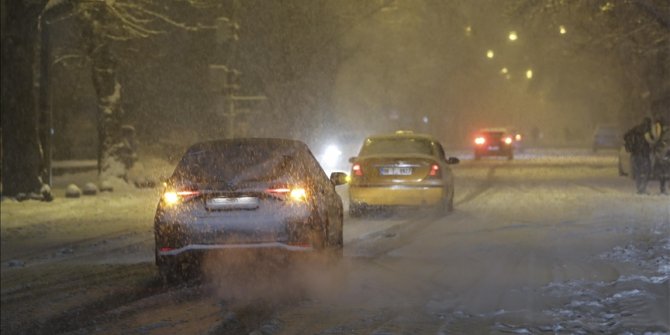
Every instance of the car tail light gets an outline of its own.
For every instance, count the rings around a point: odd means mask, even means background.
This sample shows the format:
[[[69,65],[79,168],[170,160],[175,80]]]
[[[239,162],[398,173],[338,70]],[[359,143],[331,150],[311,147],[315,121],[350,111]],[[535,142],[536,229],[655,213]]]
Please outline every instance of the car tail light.
[[[266,192],[274,194],[288,194],[291,190],[290,188],[286,187],[278,187],[276,188],[271,188],[266,191]]]
[[[298,201],[303,202],[307,200],[307,193],[305,189],[303,188],[293,188],[289,193],[289,197],[294,201]]]
[[[161,252],[168,252],[173,250],[176,248],[168,247],[162,247],[158,250]]]
[[[363,176],[363,172],[361,167],[359,163],[355,163],[352,167],[353,174],[357,176]]]
[[[485,138],[480,136],[475,139],[475,144],[480,145],[486,144],[484,143],[486,142]]]
[[[511,137],[507,137],[504,139],[504,143],[509,145],[510,144],[512,143],[512,139]]]
[[[441,175],[440,169],[438,164],[432,164],[431,167],[429,174],[429,176],[432,176],[437,177]]]
[[[192,198],[200,194],[200,192],[195,190],[182,190],[178,191],[166,191],[163,195],[163,199],[166,204],[170,205],[174,205],[176,204]]]
[[[307,192],[304,188],[300,187],[277,187],[273,188],[269,188],[266,192],[284,197],[288,197],[290,200],[298,202],[303,202],[307,201]]]

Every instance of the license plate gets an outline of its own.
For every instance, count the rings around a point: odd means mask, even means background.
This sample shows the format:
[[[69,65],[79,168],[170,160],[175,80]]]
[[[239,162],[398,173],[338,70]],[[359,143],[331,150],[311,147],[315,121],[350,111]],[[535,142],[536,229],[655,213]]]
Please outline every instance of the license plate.
[[[383,175],[411,175],[412,173],[412,168],[406,167],[382,167],[384,168],[380,168],[380,174]]]
[[[258,198],[254,197],[216,197],[206,200],[206,208],[209,210],[232,210],[243,209],[250,210],[255,209],[259,207],[259,202]]]
[[[488,150],[499,150],[499,147],[497,146],[490,146],[489,145]]]

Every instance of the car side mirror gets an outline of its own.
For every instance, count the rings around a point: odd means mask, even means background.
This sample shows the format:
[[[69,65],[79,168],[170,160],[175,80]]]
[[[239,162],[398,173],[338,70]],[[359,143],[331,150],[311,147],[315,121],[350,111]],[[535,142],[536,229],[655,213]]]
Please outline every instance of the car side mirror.
[[[343,172],[332,172],[330,176],[331,181],[335,186],[342,185],[347,183],[347,174]]]
[[[448,157],[446,161],[448,163],[446,164],[453,165],[457,164],[461,161],[456,157]]]
[[[353,156],[355,157],[350,157],[348,161],[350,162],[348,163],[354,163],[356,161],[357,157]]]

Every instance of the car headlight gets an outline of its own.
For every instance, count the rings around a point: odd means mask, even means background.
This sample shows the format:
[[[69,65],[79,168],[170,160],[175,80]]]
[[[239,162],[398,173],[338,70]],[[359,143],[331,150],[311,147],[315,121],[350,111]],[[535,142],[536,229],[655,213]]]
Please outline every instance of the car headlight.
[[[335,145],[328,145],[322,155],[322,160],[324,164],[325,165],[331,167],[335,165],[336,165],[342,154],[342,151]]]

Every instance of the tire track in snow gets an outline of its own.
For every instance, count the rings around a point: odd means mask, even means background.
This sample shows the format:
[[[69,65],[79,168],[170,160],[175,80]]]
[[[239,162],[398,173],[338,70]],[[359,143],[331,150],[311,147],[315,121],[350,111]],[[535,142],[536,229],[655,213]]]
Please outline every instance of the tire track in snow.
[[[489,189],[494,185],[496,169],[502,165],[498,164],[490,167],[489,168],[486,175],[485,180],[477,185],[473,190],[468,193],[462,198],[455,203],[457,205],[461,205],[470,202],[478,197]]]

